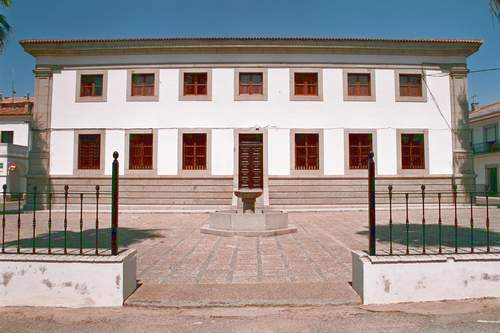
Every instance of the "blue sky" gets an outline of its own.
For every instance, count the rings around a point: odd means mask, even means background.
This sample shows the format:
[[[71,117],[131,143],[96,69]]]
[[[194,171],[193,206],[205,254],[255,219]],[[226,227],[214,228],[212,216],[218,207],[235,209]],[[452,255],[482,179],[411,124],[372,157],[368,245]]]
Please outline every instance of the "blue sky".
[[[13,8],[4,11],[13,27],[6,49],[0,55],[0,92],[10,96],[11,84],[14,77],[17,95],[33,94],[33,57],[24,53],[17,41],[27,38],[88,38],[113,37],[219,36],[333,36],[340,37],[431,38],[443,37],[456,38],[481,38],[485,42],[479,52],[469,58],[468,66],[472,70],[500,67],[500,24],[491,17],[488,7],[488,0],[287,0],[157,0],[87,0],[83,1],[63,0],[14,0]],[[500,100],[500,70],[469,74],[469,96],[477,95],[477,101],[483,105]]]

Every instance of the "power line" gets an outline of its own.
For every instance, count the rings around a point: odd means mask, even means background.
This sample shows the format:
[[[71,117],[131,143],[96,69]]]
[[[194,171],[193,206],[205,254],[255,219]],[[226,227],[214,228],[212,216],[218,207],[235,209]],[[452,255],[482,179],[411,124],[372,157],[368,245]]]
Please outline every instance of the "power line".
[[[473,70],[468,70],[467,72],[468,74],[475,73],[487,72],[494,71],[500,71],[500,68],[489,68],[485,69]],[[429,74],[425,76],[432,77],[443,77],[448,76],[451,74],[449,73],[439,73],[435,74]]]

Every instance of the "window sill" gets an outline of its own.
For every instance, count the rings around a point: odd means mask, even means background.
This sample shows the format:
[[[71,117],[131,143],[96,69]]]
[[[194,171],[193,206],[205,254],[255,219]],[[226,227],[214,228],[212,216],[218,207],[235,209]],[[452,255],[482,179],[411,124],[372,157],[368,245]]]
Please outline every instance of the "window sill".
[[[235,95],[234,100],[237,101],[266,101],[268,100],[267,95],[256,95],[258,94],[250,95],[241,94],[239,95]]]
[[[159,97],[157,96],[129,96],[131,95],[127,96],[127,102],[157,102],[159,101]]]
[[[125,171],[125,175],[132,176],[153,176],[157,175],[156,169],[130,169],[126,168]]]
[[[107,100],[105,96],[101,96],[91,97],[88,96],[84,97],[77,96],[76,101],[78,103],[97,102],[106,102]]]
[[[323,101],[323,96],[319,95],[314,96],[306,95],[294,95],[290,96],[290,101]]]
[[[376,101],[376,97],[374,95],[370,96],[353,96],[347,95],[345,96],[344,97],[344,101],[355,101],[370,102],[374,102]]]
[[[211,96],[207,95],[183,95],[179,97],[179,101],[210,101],[212,100]]]
[[[426,96],[414,96],[416,97],[410,96],[396,96],[395,102],[427,102],[427,100]]]

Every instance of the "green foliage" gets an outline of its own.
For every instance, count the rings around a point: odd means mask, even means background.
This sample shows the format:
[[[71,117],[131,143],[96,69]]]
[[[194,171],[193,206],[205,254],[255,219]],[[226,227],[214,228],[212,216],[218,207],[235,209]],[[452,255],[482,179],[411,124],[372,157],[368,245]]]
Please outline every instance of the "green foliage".
[[[7,35],[11,28],[7,21],[6,17],[4,15],[0,14],[0,51],[5,45],[5,43]],[[7,8],[11,7],[12,3],[12,0],[0,0],[0,4]]]

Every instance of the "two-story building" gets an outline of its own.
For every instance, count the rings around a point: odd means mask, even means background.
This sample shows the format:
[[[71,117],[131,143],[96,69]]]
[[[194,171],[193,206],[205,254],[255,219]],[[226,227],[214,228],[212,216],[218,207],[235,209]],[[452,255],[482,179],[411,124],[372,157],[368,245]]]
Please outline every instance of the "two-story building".
[[[473,103],[472,111],[470,114],[471,138],[471,144],[474,157],[474,169],[476,176],[476,181],[479,191],[483,191],[487,189],[490,195],[498,195],[500,184],[500,178],[499,174],[500,168],[500,136],[499,132],[500,124],[500,101],[492,104],[479,107]]]
[[[25,40],[20,42],[27,52],[36,58],[35,81],[36,99],[30,169],[30,184],[44,188],[60,189],[63,184],[81,190],[95,184],[109,184],[113,150],[120,153],[122,204],[129,196],[129,203],[173,209],[190,208],[210,208],[235,205],[234,188],[263,188],[262,204],[277,207],[319,207],[366,202],[366,195],[356,190],[366,189],[367,157],[371,150],[375,155],[377,176],[381,184],[442,186],[449,190],[453,181],[461,185],[473,181],[469,144],[466,59],[480,48],[480,40],[434,39],[303,38],[156,38],[149,39],[49,40]],[[344,201],[335,192],[351,192],[356,200]]]

